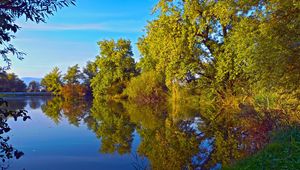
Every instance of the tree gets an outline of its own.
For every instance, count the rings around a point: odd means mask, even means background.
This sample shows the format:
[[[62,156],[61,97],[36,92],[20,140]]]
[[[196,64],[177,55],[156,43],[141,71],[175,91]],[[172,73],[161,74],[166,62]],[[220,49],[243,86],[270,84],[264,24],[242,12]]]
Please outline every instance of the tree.
[[[0,72],[0,91],[3,92],[22,92],[26,91],[26,85],[22,80],[18,78],[18,76],[13,73]]]
[[[64,82],[67,84],[77,84],[81,83],[79,82],[82,77],[82,73],[80,72],[78,64],[77,64],[73,66],[68,68],[67,72],[63,78]]]
[[[299,2],[279,0],[269,1],[262,0],[246,1],[226,0],[222,1],[172,0],[160,0],[155,8],[157,18],[149,23],[146,28],[147,32],[145,36],[140,39],[138,45],[142,55],[140,66],[142,71],[155,70],[166,74],[166,84],[170,89],[174,84],[185,85],[192,77],[192,80],[197,77],[200,86],[205,89],[209,89],[214,93],[225,99],[226,95],[251,94],[251,86],[258,86],[257,82],[262,82],[259,80],[267,80],[266,83],[272,79],[270,87],[274,84],[285,84],[285,88],[293,84],[297,86],[299,82],[299,18],[297,14],[299,13]],[[271,76],[268,74],[272,72]]]
[[[120,39],[116,42],[113,40],[106,40],[98,42],[101,51],[95,62],[98,71],[95,77],[91,81],[91,85],[93,92],[94,97],[113,96],[117,94],[121,94],[127,83],[132,76],[136,75],[135,63],[132,57],[133,55],[131,45],[129,40]]]
[[[7,64],[7,66],[1,67],[0,66],[0,70],[5,69],[9,69],[10,65],[11,65],[11,61],[8,56],[10,53],[17,56],[17,58],[22,59],[24,54],[23,52],[19,52],[13,45],[9,43],[14,36],[12,33],[16,33],[20,28],[16,23],[16,19],[23,17],[27,20],[30,20],[37,23],[42,22],[46,22],[46,18],[56,12],[58,8],[62,8],[71,5],[75,5],[75,0],[40,0],[36,1],[28,0],[1,0],[0,3],[0,44],[1,46],[0,53],[3,59]]]
[[[88,61],[86,65],[83,69],[83,82],[84,80],[83,84],[85,85],[86,91],[86,96],[90,97],[94,96],[92,94],[91,81],[96,75],[98,71],[96,63],[91,61]]]
[[[67,72],[63,78],[65,84],[62,86],[61,93],[65,100],[72,101],[79,99],[83,99],[83,98],[86,94],[86,88],[84,85],[80,84],[80,80],[83,78],[83,74],[80,72],[78,64],[68,68]]]
[[[40,83],[35,81],[31,81],[28,86],[27,89],[28,92],[39,92],[40,90]]]
[[[85,86],[84,86],[80,84],[67,84],[63,86],[62,86],[61,90],[61,94],[65,100],[70,101],[74,101],[75,103],[75,101],[84,99],[84,98],[86,94],[86,90]]]
[[[42,79],[41,84],[47,91],[51,92],[55,95],[59,95],[61,91],[62,84],[61,77],[61,72],[60,72],[58,67],[56,67]]]
[[[246,72],[253,85],[258,87],[258,89],[264,88],[270,90],[279,90],[291,93],[298,92],[300,81],[300,35],[300,19],[298,14],[300,10],[300,3],[296,1],[273,0],[275,1],[265,2],[263,3],[264,9],[253,11],[254,17],[249,17],[245,18],[238,23],[228,39],[228,44],[226,47],[226,53],[228,54],[235,55],[238,63],[234,69],[235,74],[242,71]],[[242,64],[244,67],[238,69]]]
[[[83,69],[83,75],[84,83],[88,88],[90,85],[90,83],[91,79],[95,77],[98,71],[96,63],[91,61],[88,61],[86,65]]]
[[[200,57],[202,52],[197,42],[197,38],[193,35],[195,30],[192,25],[189,21],[185,21],[181,15],[181,11],[177,11],[173,10],[169,15],[163,13],[158,16],[158,18],[151,22],[146,26],[147,33],[144,37],[140,38],[138,43],[138,47],[141,53],[142,57],[138,65],[141,69],[143,73],[150,70],[155,70],[162,73],[166,78],[166,84],[171,90],[172,84],[186,82],[189,74],[200,74],[201,72],[199,65],[203,65],[201,62]]]

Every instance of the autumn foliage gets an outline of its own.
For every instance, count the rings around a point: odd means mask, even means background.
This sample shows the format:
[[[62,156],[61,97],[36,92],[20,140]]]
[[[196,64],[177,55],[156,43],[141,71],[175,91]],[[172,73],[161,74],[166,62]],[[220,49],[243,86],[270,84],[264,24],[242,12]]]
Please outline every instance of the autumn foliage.
[[[64,85],[61,89],[61,93],[63,97],[65,100],[80,99],[85,97],[86,91],[86,87],[82,85],[78,84],[68,84]]]

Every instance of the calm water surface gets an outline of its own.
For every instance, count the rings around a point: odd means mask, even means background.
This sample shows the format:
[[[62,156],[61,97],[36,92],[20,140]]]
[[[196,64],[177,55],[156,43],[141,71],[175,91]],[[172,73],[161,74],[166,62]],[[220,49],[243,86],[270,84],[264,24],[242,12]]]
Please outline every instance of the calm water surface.
[[[227,165],[261,148],[268,140],[266,133],[273,128],[265,125],[267,120],[258,120],[252,115],[239,114],[241,111],[211,107],[203,107],[190,105],[168,106],[164,104],[153,106],[140,106],[128,103],[104,103],[99,101],[89,102],[68,102],[58,98],[36,97],[16,97],[7,99],[12,109],[26,109],[31,119],[26,122],[9,120],[9,124],[12,129],[8,134],[10,138],[9,143],[26,154],[17,160],[13,159],[8,161],[9,169],[47,170],[70,169],[76,170],[95,169],[220,169],[222,165]]]
[[[147,162],[146,159],[140,158],[134,155],[137,147],[140,142],[138,134],[133,131],[133,140],[131,144],[131,152],[128,152],[121,155],[116,152],[109,154],[100,152],[101,145],[101,141],[93,131],[89,129],[89,128],[83,119],[89,113],[84,113],[78,117],[78,121],[72,123],[66,115],[62,114],[60,116],[59,121],[55,121],[41,109],[52,98],[29,97],[31,98],[13,98],[7,99],[10,104],[14,104],[18,109],[23,108],[27,110],[31,118],[32,119],[24,122],[20,120],[16,122],[12,120],[8,121],[12,131],[9,133],[10,137],[10,143],[19,150],[23,151],[26,154],[18,160],[10,160],[10,169],[22,169],[24,168],[29,170],[34,169],[38,170],[47,169],[51,170],[64,169],[129,169],[133,169],[133,164],[137,161],[142,161],[146,166]]]

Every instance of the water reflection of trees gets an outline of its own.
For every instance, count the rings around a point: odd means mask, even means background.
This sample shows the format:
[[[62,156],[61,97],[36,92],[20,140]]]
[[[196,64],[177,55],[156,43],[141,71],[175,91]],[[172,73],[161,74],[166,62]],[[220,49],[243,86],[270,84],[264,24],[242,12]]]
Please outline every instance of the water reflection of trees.
[[[133,134],[135,126],[130,120],[129,116],[121,103],[117,103],[113,102],[105,103],[95,100],[94,99],[93,105],[90,116],[85,119],[86,122],[89,128],[96,133],[97,137],[101,139],[101,145],[100,152],[105,153],[112,153],[117,152],[120,154],[131,153],[131,146],[133,139]]]
[[[284,117],[278,117],[273,111],[271,115],[267,112],[269,111],[259,112],[256,111],[253,106],[249,105],[240,104],[239,107],[219,107],[213,106],[202,109],[201,117],[204,123],[200,123],[198,127],[200,131],[204,134],[206,139],[212,139],[211,145],[213,149],[208,154],[208,158],[204,165],[205,169],[209,168],[216,165],[217,163],[221,163],[223,165],[228,165],[238,159],[240,159],[257,151],[266,145],[269,141],[269,132],[270,132],[281,124],[281,123],[287,119]]]
[[[132,121],[137,124],[137,131],[141,138],[140,144],[138,148],[138,152],[139,154],[148,158],[152,169],[193,169],[195,166],[193,162],[193,158],[199,151],[199,143],[201,139],[201,135],[193,127],[194,117],[190,117],[191,113],[189,112],[185,112],[181,109],[168,108],[166,104],[150,106],[143,106],[126,103],[125,105]]]
[[[26,98],[5,98],[5,100],[10,104],[7,107],[8,110],[16,110],[20,109],[20,110],[25,108],[27,104],[27,102]]]
[[[70,124],[72,124],[76,126],[79,126],[80,121],[84,119],[85,116],[88,112],[88,104],[86,102],[78,101],[63,101],[62,104],[62,111],[63,113],[67,118]]]
[[[241,104],[236,107],[231,106],[221,107],[216,105],[198,106],[184,105],[186,104],[171,105],[164,103],[157,105],[146,105],[142,106],[126,102],[103,102],[95,100],[93,102],[90,111],[88,112],[89,105],[85,102],[75,102],[65,101],[56,97],[46,102],[42,108],[46,115],[58,123],[64,115],[71,124],[78,126],[81,120],[92,130],[101,141],[100,153],[115,153],[124,154],[132,152],[131,149],[135,131],[140,137],[140,143],[137,149],[138,156],[148,158],[151,169],[209,169],[213,167],[227,165],[250,154],[252,154],[266,145],[269,141],[269,132],[278,126],[284,118],[282,113],[272,111],[272,115],[268,110],[258,112],[251,105]]]
[[[45,104],[41,106],[43,112],[57,124],[61,121],[62,117],[65,116],[68,120],[70,124],[77,126],[79,126],[81,120],[83,120],[85,116],[88,112],[88,103],[80,101],[64,100],[59,97],[55,97],[50,100],[48,100]]]
[[[43,98],[37,97],[30,97],[29,100],[29,104],[30,108],[34,110],[40,108],[42,104],[42,102],[45,102],[46,98],[41,97]]]
[[[27,115],[27,111],[22,109],[11,110],[9,106],[8,102],[0,98],[0,147],[0,161],[1,159],[0,168],[3,169],[8,169],[9,167],[9,163],[7,163],[7,160],[15,158],[18,159],[24,155],[24,153],[16,149],[11,145],[8,143],[10,138],[7,134],[11,129],[7,123],[8,119],[13,118],[16,122],[18,119],[23,119],[23,121],[25,121],[31,118]]]
[[[55,97],[50,100],[48,100],[45,104],[41,106],[42,111],[57,124],[59,123],[62,117],[61,111],[62,107],[62,99],[58,97]]]
[[[269,132],[281,125],[287,118],[280,112],[264,110],[256,111],[253,106],[245,104],[238,105],[238,107],[230,106],[223,107],[215,105],[209,105],[197,110],[195,106],[190,107],[183,104],[181,105],[166,107],[166,103],[158,106],[141,106],[125,103],[125,108],[130,116],[130,120],[137,125],[137,131],[141,137],[141,142],[138,149],[139,154],[148,158],[153,169],[209,169],[217,166],[230,164],[236,160],[240,159],[257,151],[266,145],[269,141]]]
[[[35,96],[33,97],[13,97],[5,98],[5,100],[9,102],[9,104],[7,108],[10,110],[26,109],[24,108],[27,106],[28,106],[33,110],[39,109],[43,103],[44,104],[49,98],[50,97],[41,97]]]

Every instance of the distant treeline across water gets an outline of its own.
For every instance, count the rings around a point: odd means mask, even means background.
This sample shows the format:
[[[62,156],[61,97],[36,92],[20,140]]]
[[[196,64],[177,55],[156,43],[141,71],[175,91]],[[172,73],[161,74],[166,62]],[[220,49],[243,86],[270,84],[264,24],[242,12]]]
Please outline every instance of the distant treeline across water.
[[[0,92],[0,97],[7,96],[50,96],[53,94],[50,92]]]

